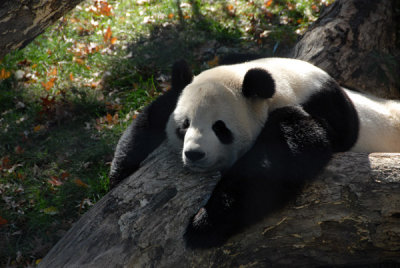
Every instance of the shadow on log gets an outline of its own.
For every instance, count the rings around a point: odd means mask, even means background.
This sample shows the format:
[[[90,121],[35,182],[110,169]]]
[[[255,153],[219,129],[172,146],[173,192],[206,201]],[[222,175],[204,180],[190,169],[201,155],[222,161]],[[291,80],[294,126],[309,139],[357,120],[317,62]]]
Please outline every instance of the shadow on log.
[[[212,190],[218,179],[218,174],[207,174],[200,176],[181,168],[180,160],[163,145],[149,157],[138,171],[109,193],[78,221],[40,263],[40,267],[191,267],[237,267],[241,265],[245,267],[265,267],[271,265],[312,266],[327,265],[346,265],[400,262],[400,154],[378,154],[344,153],[336,156],[316,181],[307,186],[300,196],[283,210],[269,216],[262,222],[233,237],[222,248],[192,251],[184,247],[182,236],[189,218],[200,206]]]

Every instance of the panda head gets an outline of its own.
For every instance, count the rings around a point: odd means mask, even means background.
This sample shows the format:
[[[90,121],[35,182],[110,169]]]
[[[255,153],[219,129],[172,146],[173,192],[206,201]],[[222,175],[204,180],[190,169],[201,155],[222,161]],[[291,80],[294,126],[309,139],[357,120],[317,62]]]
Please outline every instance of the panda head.
[[[275,82],[267,71],[258,68],[237,72],[224,70],[225,66],[220,66],[204,72],[194,78],[192,82],[185,87],[178,101],[175,109],[169,119],[166,130],[169,143],[175,148],[181,152],[183,162],[185,166],[194,171],[199,172],[213,171],[217,170],[221,171],[228,168],[251,147],[263,127],[268,115],[268,104],[275,91]]]

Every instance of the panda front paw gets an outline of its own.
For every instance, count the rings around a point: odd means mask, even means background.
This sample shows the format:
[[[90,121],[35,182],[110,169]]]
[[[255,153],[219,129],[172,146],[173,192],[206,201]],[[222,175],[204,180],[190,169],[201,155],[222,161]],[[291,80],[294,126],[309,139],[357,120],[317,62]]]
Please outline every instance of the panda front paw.
[[[196,214],[191,217],[189,224],[186,229],[184,236],[185,243],[188,248],[195,249],[208,248],[220,246],[226,241],[229,235],[230,226],[227,226],[218,221],[218,218],[211,218],[206,208],[202,207]]]

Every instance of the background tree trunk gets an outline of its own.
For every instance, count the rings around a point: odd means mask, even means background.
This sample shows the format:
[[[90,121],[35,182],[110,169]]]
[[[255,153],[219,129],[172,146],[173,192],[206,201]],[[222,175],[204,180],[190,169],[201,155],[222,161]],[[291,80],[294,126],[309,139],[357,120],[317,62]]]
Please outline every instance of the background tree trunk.
[[[297,44],[291,56],[300,59],[313,63],[326,71],[344,86],[364,92],[387,98],[400,98],[400,63],[399,38],[396,34],[399,29],[399,15],[395,13],[395,8],[400,8],[400,1],[390,0],[375,1],[371,0],[353,0],[349,1],[337,1],[326,9],[315,24],[314,23]]]
[[[49,26],[83,0],[71,0],[67,1],[59,0],[23,0],[19,1],[11,0],[2,0],[0,3],[0,59],[4,57],[8,52],[24,47],[40,34]]]
[[[190,216],[204,203],[218,180],[217,174],[193,174],[183,169],[179,158],[162,145],[145,162],[140,169],[109,193],[78,221],[40,263],[40,267],[228,267],[304,266],[343,265],[400,264],[400,154],[374,154],[346,153],[337,155],[316,181],[307,186],[298,198],[284,209],[269,216],[264,220],[232,238],[223,247],[206,250],[189,250],[184,247],[182,236]],[[298,44],[293,53],[295,57],[308,60],[325,69],[346,85],[358,87],[370,92],[379,85],[379,78],[371,74],[366,67],[375,50],[384,51],[388,55],[394,48],[389,32],[393,18],[393,2],[387,0],[379,1],[379,5],[372,1],[350,0],[339,0],[329,8]],[[389,77],[391,70],[384,64],[375,66],[389,78],[382,89],[387,96],[397,96],[396,81]]]

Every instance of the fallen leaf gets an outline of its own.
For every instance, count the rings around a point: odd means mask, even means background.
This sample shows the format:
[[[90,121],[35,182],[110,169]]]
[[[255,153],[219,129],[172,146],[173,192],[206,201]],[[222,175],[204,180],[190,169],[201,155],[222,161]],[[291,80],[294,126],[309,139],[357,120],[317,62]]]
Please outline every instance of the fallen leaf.
[[[0,216],[0,226],[3,225],[7,224],[8,222],[8,221]]]
[[[66,180],[66,178],[67,178],[71,175],[67,172],[63,172],[60,177],[62,180]]]
[[[1,168],[4,169],[8,169],[12,166],[11,165],[9,158],[6,156],[2,158]]]
[[[52,215],[58,214],[58,209],[56,207],[52,206],[47,208],[46,208],[42,210],[45,214]]]
[[[55,82],[57,79],[58,78],[55,77],[51,78],[48,82],[44,83],[44,82],[41,83],[45,90],[48,91],[53,87]]]
[[[24,149],[20,146],[19,145],[15,147],[15,150],[14,150],[16,154],[22,154],[24,151]]]
[[[75,61],[76,62],[81,65],[85,64],[84,63],[84,61],[82,59],[78,58],[76,58]]]
[[[48,76],[56,76],[57,74],[57,68],[53,68],[49,73]]]
[[[106,43],[111,39],[112,33],[111,28],[109,25],[104,35],[104,42]]]
[[[5,70],[5,68],[3,68],[0,73],[0,80],[6,79],[10,77],[11,76],[11,72]]]
[[[74,183],[79,186],[82,187],[86,188],[89,187],[88,184],[84,183],[81,179],[78,178],[74,180]]]
[[[211,67],[214,67],[219,64],[219,57],[217,56],[215,56],[212,60],[208,61],[208,65]]]
[[[52,178],[47,181],[54,186],[60,186],[64,183],[63,182],[59,180],[60,179],[55,176],[51,176],[51,177]]]
[[[107,113],[106,117],[106,121],[110,124],[112,123],[113,119],[112,115],[108,113]]]

